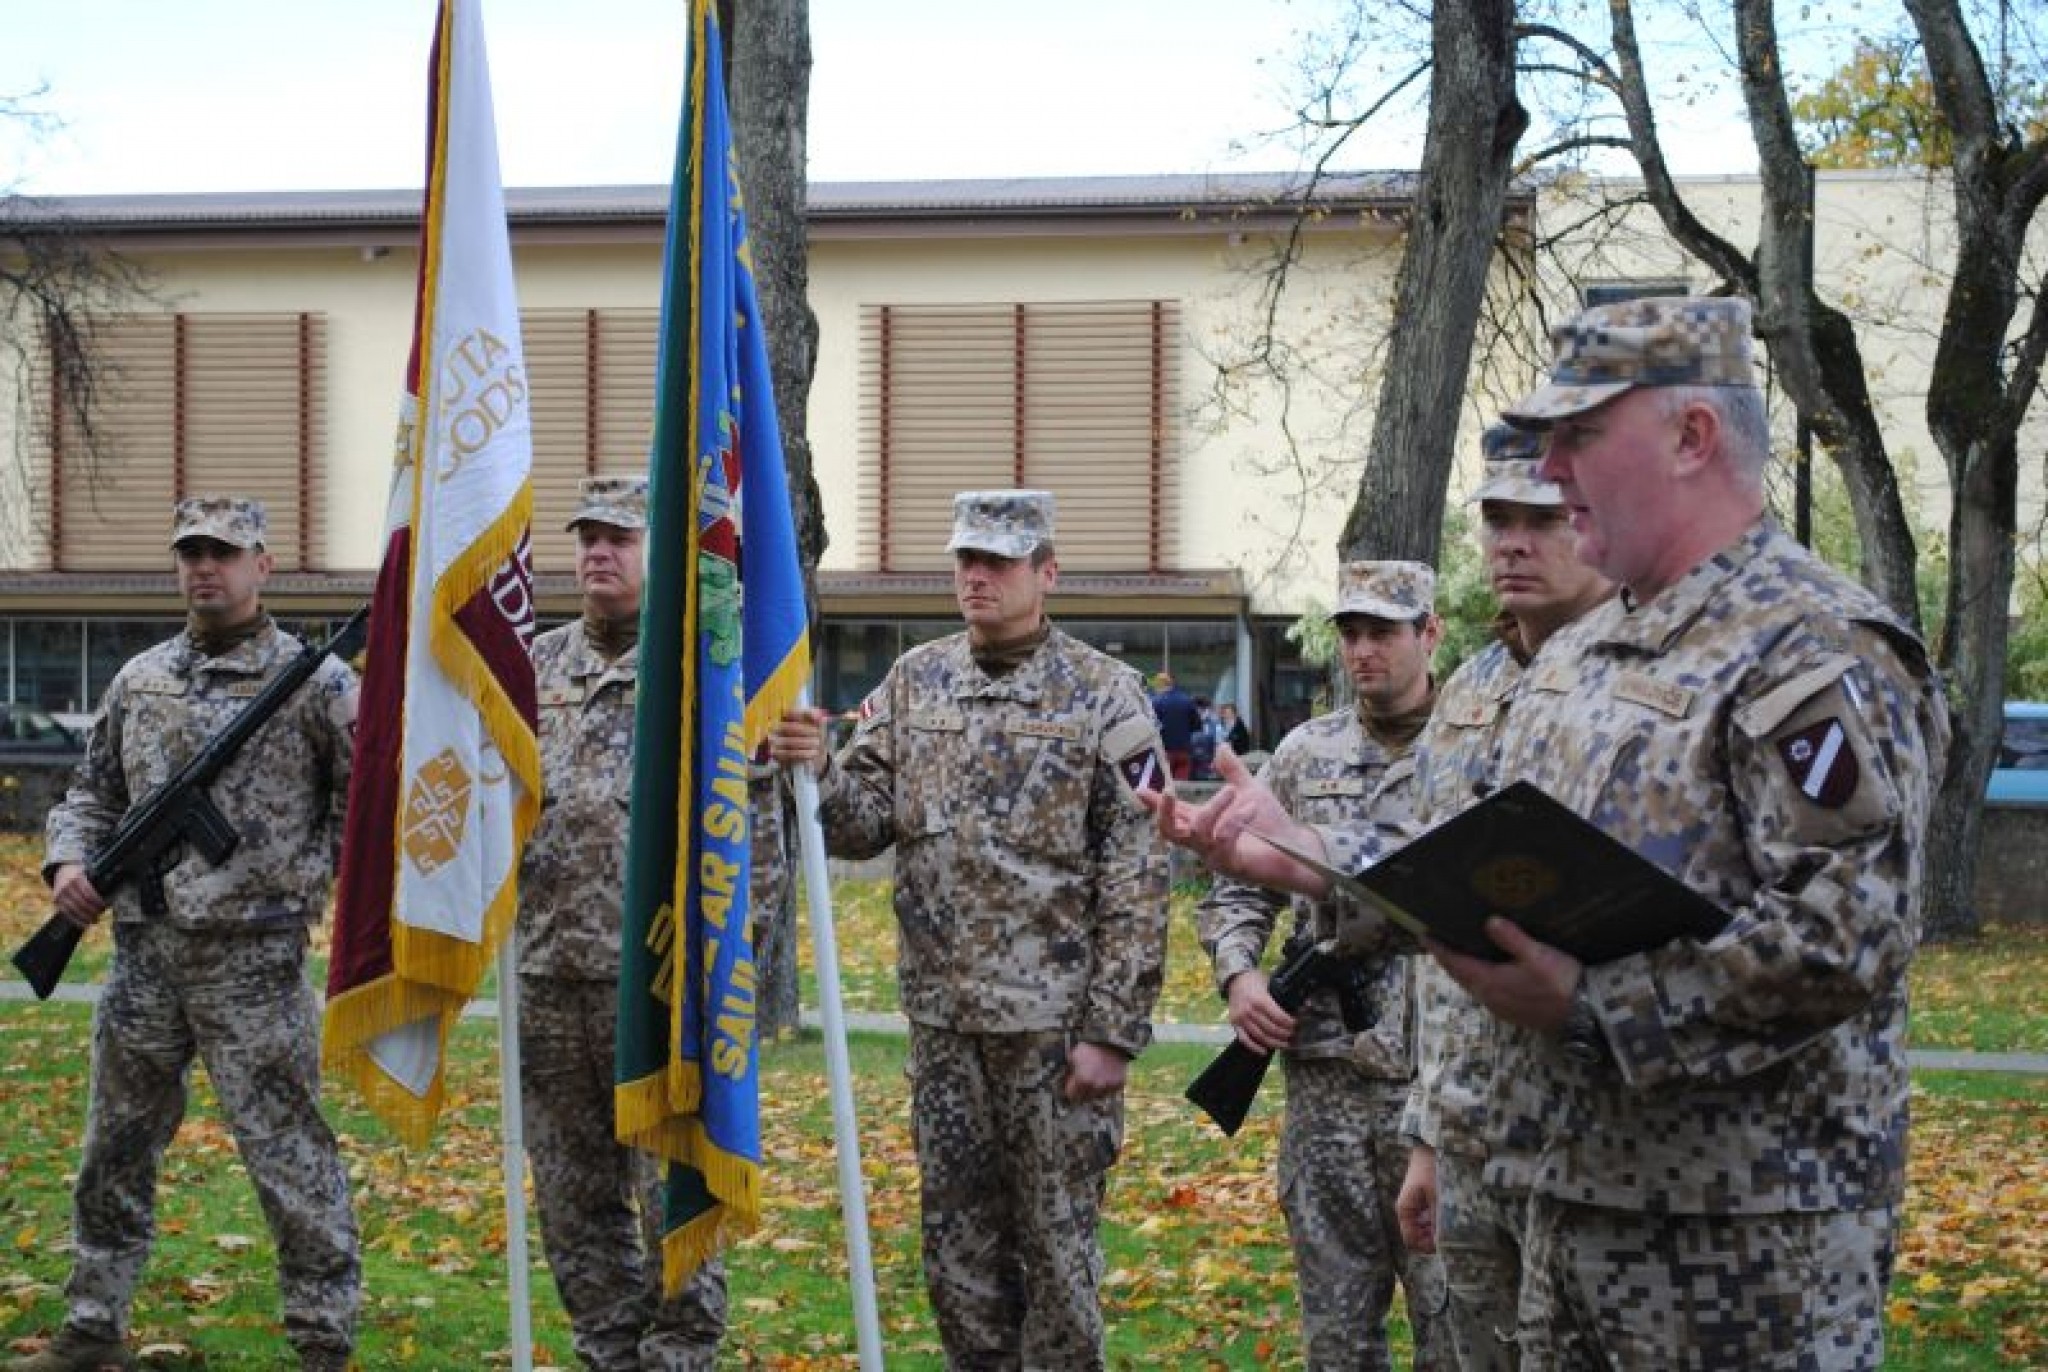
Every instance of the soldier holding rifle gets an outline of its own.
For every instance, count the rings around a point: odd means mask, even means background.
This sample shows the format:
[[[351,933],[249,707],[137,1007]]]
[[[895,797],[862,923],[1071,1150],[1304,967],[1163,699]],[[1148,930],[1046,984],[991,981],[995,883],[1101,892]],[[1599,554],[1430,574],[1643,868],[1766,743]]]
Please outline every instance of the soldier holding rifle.
[[[302,647],[263,610],[260,596],[272,569],[262,505],[240,498],[190,498],[176,506],[171,545],[188,619],[184,632],[127,662],[108,688],[73,786],[48,819],[45,874],[61,913],[89,925],[112,904],[114,959],[95,1016],[89,1114],[74,1194],[74,1254],[65,1324],[47,1347],[13,1362],[14,1372],[64,1372],[130,1364],[124,1344],[132,1299],[151,1249],[158,1166],[185,1113],[191,1064],[202,1058],[275,1239],[287,1336],[303,1368],[340,1372],[351,1357],[360,1293],[357,1231],[336,1140],[319,1109],[318,1008],[304,973],[310,930],[324,912],[337,859],[351,762],[357,687],[347,667],[327,660],[228,766],[212,798],[240,839],[219,866],[191,857],[115,892],[99,891],[85,866],[125,813],[224,727]]]
[[[1919,934],[1925,832],[1950,733],[1938,679],[1918,638],[1877,598],[1812,557],[1764,517],[1770,430],[1751,356],[1749,304],[1741,299],[1666,298],[1598,307],[1559,329],[1549,382],[1505,412],[1510,422],[1546,433],[1540,475],[1560,486],[1582,559],[1617,581],[1623,594],[1553,636],[1523,679],[1487,784],[1526,779],[1714,902],[1731,917],[1722,931],[1589,966],[1495,918],[1487,930],[1508,961],[1495,964],[1441,950],[1438,959],[1506,1028],[1486,1129],[1536,1154],[1516,1334],[1523,1368],[1877,1368],[1883,1361],[1883,1309],[1905,1180],[1908,1079],[1905,1059],[1906,971]],[[1223,794],[1196,815],[1157,803],[1173,836],[1241,875],[1322,891],[1321,876],[1248,835],[1257,827],[1358,868],[1373,836],[1297,826],[1240,768]]]
[[[1449,1366],[1441,1335],[1442,1273],[1435,1257],[1410,1252],[1400,1240],[1394,1208],[1408,1157],[1397,1129],[1414,1071],[1412,957],[1404,953],[1378,953],[1357,970],[1368,993],[1371,1026],[1343,1024],[1335,989],[1322,988],[1291,1016],[1272,996],[1260,960],[1290,901],[1271,889],[1222,877],[1196,912],[1198,929],[1238,1038],[1262,1052],[1280,1052],[1286,1084],[1286,1112],[1280,1140],[1279,1187],[1297,1266],[1305,1362],[1310,1369],[1389,1368],[1385,1323],[1398,1273],[1407,1296],[1419,1370]],[[1428,720],[1436,695],[1428,664],[1442,634],[1433,606],[1434,572],[1417,561],[1360,561],[1340,567],[1334,621],[1341,639],[1341,659],[1357,693],[1353,705],[1309,720],[1284,737],[1260,776],[1292,813],[1318,823],[1399,822],[1407,817],[1411,746]],[[1324,906],[1296,899],[1291,942],[1333,937]]]

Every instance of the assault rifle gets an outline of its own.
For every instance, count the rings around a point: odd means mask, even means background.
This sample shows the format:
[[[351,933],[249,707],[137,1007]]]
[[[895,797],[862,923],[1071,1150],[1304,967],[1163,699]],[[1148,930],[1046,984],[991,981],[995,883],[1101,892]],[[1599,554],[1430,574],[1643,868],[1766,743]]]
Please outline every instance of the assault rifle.
[[[1355,1034],[1371,1029],[1378,1016],[1371,1002],[1367,971],[1361,960],[1336,955],[1333,941],[1318,943],[1304,939],[1291,948],[1271,977],[1267,989],[1275,1003],[1293,1015],[1315,991],[1327,987],[1336,991],[1345,1028]],[[1243,1123],[1270,1065],[1272,1057],[1234,1038],[1183,1092],[1228,1135],[1233,1137]]]
[[[104,844],[90,857],[85,874],[102,897],[109,900],[120,887],[141,879],[157,894],[151,903],[161,908],[161,881],[185,856],[183,845],[194,847],[215,867],[228,860],[242,837],[212,800],[208,789],[233,757],[312,675],[330,653],[345,658],[357,652],[369,612],[364,606],[322,645],[309,645],[173,775],[127,811]],[[48,999],[81,939],[84,928],[62,913],[50,917],[11,958],[39,999]]]

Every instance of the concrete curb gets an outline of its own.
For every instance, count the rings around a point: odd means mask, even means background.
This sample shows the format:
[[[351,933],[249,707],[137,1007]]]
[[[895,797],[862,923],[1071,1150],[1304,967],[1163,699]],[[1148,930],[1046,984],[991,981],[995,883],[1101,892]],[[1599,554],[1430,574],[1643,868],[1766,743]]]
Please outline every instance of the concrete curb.
[[[1946,1050],[1910,1050],[1908,1055],[1911,1067],[1926,1070],[2048,1075],[2048,1053],[1992,1053]],[[1161,1043],[1223,1045],[1230,1037],[1227,1027],[1214,1024],[1163,1023],[1155,1026],[1155,1039]],[[845,1018],[848,1031],[900,1035],[907,1031],[903,1017],[894,1013],[847,1012]],[[63,983],[57,987],[51,998],[57,1002],[90,1004],[98,1001],[98,983]],[[0,978],[0,1001],[32,1001],[35,997],[23,981]],[[465,1007],[464,1018],[495,1020],[498,1011],[495,999],[478,998]],[[808,1007],[800,1013],[804,1028],[820,1028],[819,1014]]]

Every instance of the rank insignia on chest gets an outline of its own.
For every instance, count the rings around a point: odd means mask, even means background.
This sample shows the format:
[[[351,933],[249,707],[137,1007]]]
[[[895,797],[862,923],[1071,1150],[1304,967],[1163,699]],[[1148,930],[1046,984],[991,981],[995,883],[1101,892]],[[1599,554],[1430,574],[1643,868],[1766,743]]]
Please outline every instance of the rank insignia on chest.
[[[1795,784],[1807,798],[1826,809],[1840,808],[1854,795],[1860,776],[1860,767],[1841,722],[1831,717],[1775,739],[1775,745]]]
[[[1298,785],[1298,792],[1303,799],[1316,799],[1346,797],[1363,798],[1367,791],[1364,777],[1306,778]]]

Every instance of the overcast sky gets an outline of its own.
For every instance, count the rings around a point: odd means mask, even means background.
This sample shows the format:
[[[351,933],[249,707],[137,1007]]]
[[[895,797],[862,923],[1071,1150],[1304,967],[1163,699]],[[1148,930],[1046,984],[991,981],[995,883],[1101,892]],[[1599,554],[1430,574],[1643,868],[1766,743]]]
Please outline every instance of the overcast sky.
[[[1302,36],[1340,7],[1329,0],[811,0],[810,176],[816,180],[1087,175],[1290,168],[1290,152],[1257,136],[1288,124],[1284,87]],[[425,64],[434,0],[3,0],[0,95],[47,87],[39,102],[65,125],[39,142],[0,124],[0,183],[37,194],[410,187],[420,181]],[[686,0],[482,0],[507,185],[662,183],[673,159],[687,13]],[[1681,171],[1741,170],[1753,159],[1742,138],[1699,134],[1678,123],[1671,148]],[[1420,157],[1419,124],[1394,124],[1345,162],[1352,167],[1412,167]]]

